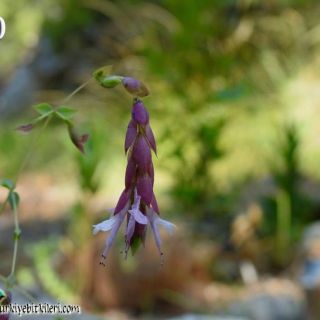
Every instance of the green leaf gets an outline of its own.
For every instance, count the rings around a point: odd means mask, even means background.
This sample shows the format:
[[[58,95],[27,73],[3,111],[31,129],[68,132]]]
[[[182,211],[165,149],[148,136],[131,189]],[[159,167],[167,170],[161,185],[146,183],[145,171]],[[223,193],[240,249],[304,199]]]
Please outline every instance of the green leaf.
[[[19,206],[20,198],[17,192],[11,191],[10,192],[8,198],[8,200],[12,210],[16,209]]]
[[[68,121],[72,119],[74,115],[74,114],[78,111],[74,109],[69,107],[64,106],[60,106],[55,112],[56,115],[61,119],[65,121]]]
[[[40,103],[42,104],[38,104],[32,107],[42,116],[47,116],[53,112],[53,108],[50,104],[46,103]]]
[[[5,178],[3,179],[1,179],[0,182],[1,185],[9,190],[13,190],[15,188],[15,184],[9,179]]]

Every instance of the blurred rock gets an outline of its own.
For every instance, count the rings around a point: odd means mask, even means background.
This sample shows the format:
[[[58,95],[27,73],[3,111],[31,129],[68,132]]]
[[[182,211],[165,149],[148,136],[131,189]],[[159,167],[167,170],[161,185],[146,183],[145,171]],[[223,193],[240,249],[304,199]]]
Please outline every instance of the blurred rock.
[[[177,316],[179,317],[168,318],[168,320],[251,320],[248,318],[239,317],[227,316],[221,316],[205,315],[189,314],[185,314],[187,315]]]
[[[320,294],[320,222],[316,222],[305,229],[301,247],[302,251],[301,254],[303,258],[298,260],[302,262],[300,280],[303,287],[306,291],[308,307],[310,314],[311,319],[320,319],[320,308],[319,304]]]
[[[247,286],[240,291],[242,291],[238,299],[231,303],[227,309],[231,315],[246,317],[253,320],[306,320],[306,307],[303,292],[297,283],[287,279],[279,278],[271,278],[269,279],[261,280],[253,285]]]
[[[305,320],[305,309],[303,303],[289,296],[275,296],[268,294],[259,294],[261,295],[254,296],[245,301],[235,304],[230,307],[230,313],[236,315],[248,317],[249,319],[256,320]]]
[[[33,72],[30,67],[26,66],[21,66],[15,73],[5,88],[1,90],[0,107],[0,118],[4,118],[12,115],[17,114],[23,109],[30,105],[34,99],[34,93],[37,87],[36,80]]]
[[[30,55],[21,66],[17,68],[10,80],[7,81],[6,86],[0,89],[0,119],[10,117],[16,115],[28,108],[36,99],[37,91],[47,87],[49,82],[51,82],[62,73],[67,64],[67,58],[55,52],[51,41],[46,37],[42,37],[35,49],[35,53]],[[60,83],[57,80],[56,83]]]

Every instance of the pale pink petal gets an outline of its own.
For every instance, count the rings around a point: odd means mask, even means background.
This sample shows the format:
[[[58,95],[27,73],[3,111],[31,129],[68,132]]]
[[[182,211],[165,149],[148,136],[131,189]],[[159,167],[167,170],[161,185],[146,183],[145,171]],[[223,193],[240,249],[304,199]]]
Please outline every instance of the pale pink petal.
[[[101,231],[105,232],[111,230],[115,223],[117,219],[117,217],[113,216],[111,218],[104,221],[96,225],[93,225],[93,234],[96,235],[97,233]]]
[[[133,215],[130,215],[126,231],[126,240],[127,244],[129,244],[134,233],[135,225],[135,220]]]
[[[151,227],[154,237],[156,245],[159,251],[160,255],[163,255],[162,248],[162,246],[159,230],[157,225],[154,220],[153,222],[150,223]]]
[[[146,208],[147,212],[147,216],[149,220],[152,232],[153,233],[156,245],[160,253],[160,255],[163,255],[161,245],[161,240],[158,226],[156,222],[156,220],[158,216],[152,209],[148,208]]]
[[[148,222],[148,220],[146,216],[139,210],[129,210],[129,213],[134,217],[135,221],[136,221],[141,224],[147,224]]]
[[[135,187],[134,194],[134,202],[131,208],[132,209],[128,211],[135,220],[136,221],[141,224],[147,224],[148,222],[147,217],[139,210],[140,206],[140,202],[141,198],[138,194],[137,190]]]
[[[137,189],[136,187],[134,190],[134,202],[131,207],[132,210],[139,210],[141,198],[138,194]]]
[[[161,225],[169,234],[173,234],[176,228],[176,225],[166,220],[162,219],[158,217],[155,220],[156,224]]]
[[[104,252],[103,250],[102,258],[105,260],[110,250],[117,233],[123,221],[129,207],[129,203],[115,216],[116,220],[111,230],[110,234],[106,240]],[[99,262],[104,265],[103,261]]]

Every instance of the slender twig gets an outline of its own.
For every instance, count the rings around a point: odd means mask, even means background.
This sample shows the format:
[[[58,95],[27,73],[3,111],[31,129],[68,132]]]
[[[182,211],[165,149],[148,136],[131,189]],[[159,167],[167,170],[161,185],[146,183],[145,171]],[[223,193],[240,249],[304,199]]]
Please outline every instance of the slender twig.
[[[76,94],[80,91],[92,81],[92,78],[91,78],[85,82],[78,87],[65,98],[61,101],[61,104],[66,103],[68,101]]]
[[[14,180],[15,184],[17,184],[18,179],[20,176],[22,172],[27,165],[30,160],[30,159],[33,154],[35,147],[39,141],[45,129],[48,125],[51,119],[51,116],[48,116],[38,135],[34,136],[34,138],[31,142],[30,147],[29,145],[29,150],[27,154],[24,158],[18,170]]]
[[[14,277],[16,266],[17,257],[19,240],[20,239],[21,231],[19,224],[18,214],[17,205],[16,201],[12,201],[12,207],[14,218],[14,248],[12,262],[11,272],[9,276],[8,275],[8,279],[12,279]]]

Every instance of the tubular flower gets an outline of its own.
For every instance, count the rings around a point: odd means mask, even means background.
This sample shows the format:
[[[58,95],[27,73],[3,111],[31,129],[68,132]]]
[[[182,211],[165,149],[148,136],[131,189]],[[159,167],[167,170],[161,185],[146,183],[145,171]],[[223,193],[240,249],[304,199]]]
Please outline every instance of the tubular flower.
[[[102,254],[102,259],[100,264],[105,265],[105,261],[119,229],[126,217],[127,222],[125,233],[125,256],[135,243],[144,243],[146,233],[148,224],[150,225],[157,246],[161,256],[163,255],[159,230],[159,225],[161,225],[171,233],[174,229],[175,225],[160,218],[158,205],[153,191],[154,177],[154,170],[152,160],[151,150],[156,151],[156,144],[152,130],[149,123],[149,115],[143,103],[138,99],[134,99],[132,110],[132,116],[127,129],[124,149],[128,157],[125,178],[125,189],[122,193],[119,199],[113,214],[110,218],[98,224],[93,226],[93,233],[96,234],[100,231],[111,231],[106,240],[105,248]]]

